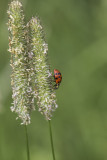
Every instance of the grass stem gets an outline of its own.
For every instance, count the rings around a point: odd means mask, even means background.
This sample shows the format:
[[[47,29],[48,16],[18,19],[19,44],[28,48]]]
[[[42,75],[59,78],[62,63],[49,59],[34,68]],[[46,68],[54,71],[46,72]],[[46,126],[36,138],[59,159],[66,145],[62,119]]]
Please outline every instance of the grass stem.
[[[27,126],[25,125],[26,138],[26,146],[27,156],[27,160],[30,160],[30,156],[29,147],[28,135]]]
[[[55,160],[55,158],[54,148],[53,141],[52,133],[51,124],[51,120],[48,120],[49,124],[49,128],[50,136],[51,146],[53,158],[53,160]]]

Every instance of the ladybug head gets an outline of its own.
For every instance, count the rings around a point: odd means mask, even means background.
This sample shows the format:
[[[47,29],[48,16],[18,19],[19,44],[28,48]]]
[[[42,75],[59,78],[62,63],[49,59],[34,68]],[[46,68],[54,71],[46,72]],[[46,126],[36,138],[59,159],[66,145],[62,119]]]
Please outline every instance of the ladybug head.
[[[60,71],[56,69],[54,69],[54,73],[59,73]]]

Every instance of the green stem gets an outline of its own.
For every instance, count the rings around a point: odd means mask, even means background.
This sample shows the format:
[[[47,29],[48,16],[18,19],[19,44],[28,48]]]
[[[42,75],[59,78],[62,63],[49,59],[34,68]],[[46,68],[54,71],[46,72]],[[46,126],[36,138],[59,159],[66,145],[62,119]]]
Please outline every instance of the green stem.
[[[49,128],[50,136],[51,146],[53,158],[53,160],[55,160],[54,145],[53,144],[52,132],[51,125],[51,120],[48,120],[49,124]]]
[[[26,146],[27,156],[27,160],[30,160],[30,156],[29,147],[28,134],[27,130],[27,126],[25,125],[26,138]]]

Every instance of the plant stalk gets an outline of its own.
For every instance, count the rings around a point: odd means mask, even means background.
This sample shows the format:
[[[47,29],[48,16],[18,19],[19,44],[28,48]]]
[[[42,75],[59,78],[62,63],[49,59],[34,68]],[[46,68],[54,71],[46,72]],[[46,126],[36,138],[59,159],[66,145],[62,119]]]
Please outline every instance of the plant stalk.
[[[51,146],[53,158],[53,160],[55,160],[55,155],[53,142],[52,132],[51,125],[51,120],[48,120],[49,124],[49,128],[50,136]]]
[[[29,144],[28,135],[27,126],[25,125],[26,138],[26,146],[27,156],[27,160],[30,160],[30,155],[29,148]]]

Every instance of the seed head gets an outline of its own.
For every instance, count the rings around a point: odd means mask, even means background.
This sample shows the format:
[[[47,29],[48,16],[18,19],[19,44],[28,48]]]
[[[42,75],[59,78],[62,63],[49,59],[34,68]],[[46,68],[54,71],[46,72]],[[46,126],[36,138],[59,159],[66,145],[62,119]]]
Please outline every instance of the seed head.
[[[26,29],[24,21],[24,16],[23,12],[22,5],[21,3],[17,1],[13,1],[9,6],[9,8],[7,12],[8,14],[8,20],[9,40],[9,51],[11,54],[11,65],[12,69],[11,82],[13,95],[12,93],[13,103],[13,107],[12,105],[11,110],[17,113],[19,118],[22,120],[22,124],[26,124],[26,125],[30,123],[30,114],[33,109],[34,111],[34,89],[32,83],[32,77],[34,77],[34,72],[31,63],[32,65],[32,61],[33,53],[28,53],[27,46],[26,33]]]
[[[52,116],[52,112],[57,108],[55,92],[54,92],[52,84],[53,78],[52,74],[51,74],[49,65],[48,64],[48,53],[47,55],[48,50],[48,46],[45,41],[44,38],[43,29],[40,23],[40,20],[36,17],[34,18],[32,18],[28,24],[27,25],[27,26],[29,30],[30,38],[29,36],[30,44],[31,53],[33,53],[34,57],[33,56],[34,61],[33,61],[35,72],[35,79],[36,95],[38,107],[40,112],[45,116],[47,120],[50,120]]]

